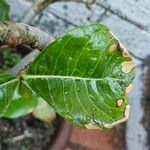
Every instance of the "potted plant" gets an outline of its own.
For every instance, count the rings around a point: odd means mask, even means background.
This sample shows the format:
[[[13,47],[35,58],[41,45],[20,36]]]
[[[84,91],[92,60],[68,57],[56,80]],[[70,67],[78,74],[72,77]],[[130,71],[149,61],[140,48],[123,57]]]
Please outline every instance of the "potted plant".
[[[26,24],[7,21],[0,21],[0,46],[6,45],[12,47],[24,46],[28,48],[39,49],[28,56],[9,72],[0,74],[0,113],[1,117],[14,118],[26,115],[32,113],[34,117],[49,123],[52,108],[68,122],[81,128],[106,130],[128,119],[130,106],[128,103],[127,94],[132,90],[132,82],[134,78],[134,65],[128,52],[105,25],[99,24],[84,25],[76,28],[67,33],[63,36],[55,40],[45,33],[35,27],[30,26]],[[32,136],[27,130],[24,135],[11,139],[12,142],[25,137],[31,138]],[[22,119],[30,125],[30,120],[34,119],[30,115]],[[58,139],[66,134],[63,133],[56,137]],[[35,120],[35,126],[41,124]],[[56,147],[52,144],[51,149],[56,149]],[[10,142],[8,139],[5,143],[9,142]],[[56,142],[56,146],[60,145]],[[47,129],[44,124],[44,128]],[[63,128],[67,134],[67,131]],[[36,140],[37,145],[39,146]]]

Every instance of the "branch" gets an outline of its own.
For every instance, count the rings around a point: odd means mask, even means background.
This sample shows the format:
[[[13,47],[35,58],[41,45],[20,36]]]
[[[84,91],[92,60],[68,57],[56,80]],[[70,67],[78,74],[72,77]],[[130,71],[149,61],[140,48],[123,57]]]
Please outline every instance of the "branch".
[[[8,71],[13,74],[17,74],[23,70],[37,57],[40,52],[37,50],[35,50],[33,51],[26,56],[22,59],[21,60],[20,62],[19,62],[13,67]]]
[[[48,5],[55,2],[64,1],[69,2],[67,1],[72,1],[81,3],[85,3],[89,8],[96,0],[35,0],[34,7],[36,12],[40,12],[45,9]]]
[[[55,39],[53,38],[39,29],[35,27],[30,26],[22,23],[17,23],[6,21],[8,22],[0,22],[0,46],[7,45],[11,47],[24,46],[28,47],[27,48],[31,47],[31,49],[35,49],[42,50],[50,43]],[[28,55],[23,59],[14,67],[10,70],[11,73],[15,73],[16,74],[27,67],[30,63],[31,62],[35,59],[39,52],[38,51],[34,51]]]
[[[34,8],[35,12],[39,13],[45,9],[45,8],[49,6],[49,4],[53,3],[54,2],[56,1],[54,0],[35,0],[34,4]]]
[[[80,3],[85,3],[88,8],[91,8],[91,5],[95,3],[97,1],[95,0],[55,0],[58,1],[69,1],[67,2],[72,1]]]
[[[15,47],[21,45],[26,45],[30,46],[30,47],[35,49],[42,50],[46,45],[52,41],[53,41],[53,38],[39,29],[35,27],[30,26],[22,23],[17,23],[6,21],[8,22],[0,22],[0,46],[5,45],[7,45],[11,47]]]
[[[43,11],[43,10],[49,6],[49,4],[53,3],[55,0],[35,0],[33,6],[34,8],[33,9],[31,8],[25,15],[21,21],[21,22],[26,23],[28,24],[32,22],[36,16],[37,15]]]
[[[95,0],[35,0],[33,5],[34,9],[30,9],[27,13],[23,18],[21,21],[21,22],[29,24],[27,23],[31,23],[34,18],[45,9],[51,4],[57,2],[63,1],[68,2],[72,1],[80,3],[85,3],[88,8],[90,8],[93,3],[97,1]]]

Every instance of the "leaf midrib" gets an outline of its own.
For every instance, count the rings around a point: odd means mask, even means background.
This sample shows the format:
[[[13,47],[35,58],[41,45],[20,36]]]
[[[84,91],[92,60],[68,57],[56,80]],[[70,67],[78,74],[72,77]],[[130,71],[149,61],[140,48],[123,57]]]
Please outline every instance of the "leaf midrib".
[[[85,80],[99,80],[97,81],[102,80],[107,80],[109,78],[119,81],[122,81],[123,83],[123,80],[110,77],[109,76],[104,78],[88,78],[84,77],[72,76],[67,76],[53,75],[26,75],[22,78],[25,80],[30,79],[35,79],[42,78],[40,79],[45,78],[58,78],[62,79],[63,78],[68,79],[72,79],[76,80],[74,79]]]

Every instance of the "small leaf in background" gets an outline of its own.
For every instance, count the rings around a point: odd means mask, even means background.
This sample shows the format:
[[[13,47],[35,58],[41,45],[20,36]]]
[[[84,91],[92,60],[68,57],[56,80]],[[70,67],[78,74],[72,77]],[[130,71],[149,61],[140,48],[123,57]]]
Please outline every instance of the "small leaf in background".
[[[126,50],[122,47],[118,41],[112,34],[108,28],[101,24],[94,24],[92,25],[87,25],[79,27],[71,31],[62,37],[58,39],[45,48],[28,68],[27,73],[24,78],[32,89],[51,105],[53,109],[69,122],[80,127],[91,129],[106,129],[111,128],[115,125],[128,119],[130,106],[128,103],[127,93],[132,89],[128,88],[131,87],[135,75],[134,70],[134,65],[130,56]]]
[[[11,118],[11,119],[20,117],[25,116],[31,113],[32,113],[34,117],[48,123],[50,123],[56,118],[56,114],[55,112],[48,103],[41,98],[36,95],[26,84],[25,82],[20,82],[15,88],[15,90],[12,90],[13,94],[12,92],[13,96],[9,99],[9,105],[8,103],[7,108],[5,111],[1,116],[2,117]],[[6,99],[2,101],[5,102],[6,102]],[[8,84],[10,83],[5,83]],[[11,89],[10,85],[9,86]],[[0,106],[1,108],[1,104]]]
[[[29,114],[32,113],[37,104],[37,101],[35,97],[29,97],[27,98],[21,98],[12,100],[8,108],[2,116],[2,117],[13,118],[11,119],[21,117]]]
[[[16,118],[24,116],[30,114],[34,109],[37,105],[38,104],[37,102],[37,98],[36,94],[27,87],[25,83],[21,82],[22,83],[19,83],[16,87],[14,91],[13,96],[10,100],[10,102],[7,109],[3,115],[1,116],[3,117],[12,118]]]
[[[9,12],[10,14],[10,7],[8,3],[4,0],[0,0],[0,19],[1,21],[5,21],[10,19]]]
[[[38,101],[38,103],[36,107],[34,109],[32,113],[32,114],[34,117],[47,123],[51,123],[56,117],[56,114],[53,108],[44,100],[40,97],[39,97],[37,101]]]
[[[11,103],[11,101],[13,98],[15,91],[15,90],[17,87],[19,83],[19,78],[18,80],[17,76],[9,74],[0,74],[0,116],[1,116],[5,113],[8,108],[10,103]]]

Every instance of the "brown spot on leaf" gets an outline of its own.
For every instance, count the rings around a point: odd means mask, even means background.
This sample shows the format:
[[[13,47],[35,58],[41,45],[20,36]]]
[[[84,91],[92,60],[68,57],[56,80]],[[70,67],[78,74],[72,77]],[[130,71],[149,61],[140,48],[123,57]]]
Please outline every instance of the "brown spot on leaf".
[[[133,83],[131,83],[126,87],[125,91],[127,94],[130,93],[130,92],[133,88]]]
[[[103,130],[101,128],[97,126],[92,124],[93,123],[88,123],[90,124],[86,124],[85,127],[88,129],[94,129]]]
[[[116,125],[126,121],[129,117],[130,105],[126,105],[125,111],[124,114],[124,118],[121,119],[117,121],[110,124],[105,124],[104,126],[109,129],[110,129]]]
[[[112,52],[116,50],[118,46],[118,43],[114,43],[110,46],[109,51],[110,52]]]
[[[122,55],[125,57],[131,57],[127,50],[126,49],[123,45],[114,34],[115,33],[112,33],[111,29],[110,32],[115,38],[119,43],[120,50],[122,51]]]
[[[123,57],[130,57],[130,55],[127,50],[125,50],[124,48],[122,53]]]
[[[128,73],[132,71],[135,67],[134,63],[132,62],[134,61],[125,61],[121,63],[122,70],[124,73]]]
[[[129,118],[130,106],[131,105],[127,105],[125,111],[125,117],[128,119]]]
[[[117,101],[117,105],[120,106],[123,104],[124,100],[122,99],[118,99]]]

